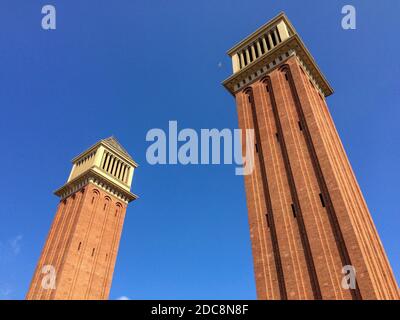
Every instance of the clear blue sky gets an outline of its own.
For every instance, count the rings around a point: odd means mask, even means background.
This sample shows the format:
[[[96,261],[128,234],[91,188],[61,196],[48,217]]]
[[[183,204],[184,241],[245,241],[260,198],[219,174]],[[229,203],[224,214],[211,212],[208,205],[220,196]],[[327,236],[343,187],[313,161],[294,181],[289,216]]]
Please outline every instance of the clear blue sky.
[[[243,178],[234,175],[234,166],[151,166],[146,163],[145,152],[149,144],[144,139],[150,128],[167,128],[169,120],[177,120],[179,128],[238,128],[234,100],[220,84],[231,72],[231,63],[225,53],[230,47],[281,11],[286,12],[335,90],[328,102],[338,129],[397,277],[400,278],[399,236],[400,225],[399,198],[400,88],[398,80],[400,44],[394,33],[400,28],[400,2],[396,0],[374,1],[265,1],[193,1],[183,0],[157,1],[102,1],[54,0],[40,1],[2,0],[0,6],[0,134],[2,138],[0,193],[0,299],[21,299],[25,295],[59,200],[51,193],[67,180],[73,157],[98,140],[114,134],[140,165],[134,176],[133,191],[141,198],[129,206],[114,276],[110,299],[126,296],[132,299],[193,298],[254,299],[255,291]],[[57,8],[57,31],[41,30],[41,6],[52,3]],[[357,30],[347,32],[341,28],[341,7],[351,3],[357,8]]]

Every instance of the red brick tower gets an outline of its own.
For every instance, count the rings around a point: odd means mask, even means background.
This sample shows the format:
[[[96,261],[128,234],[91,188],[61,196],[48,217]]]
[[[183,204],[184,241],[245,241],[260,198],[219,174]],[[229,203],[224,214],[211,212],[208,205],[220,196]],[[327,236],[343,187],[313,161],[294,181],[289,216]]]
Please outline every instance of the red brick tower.
[[[224,86],[235,96],[240,128],[255,130],[255,169],[251,175],[245,176],[245,184],[258,299],[399,299],[399,290],[384,250],[328,109],[325,100],[333,91],[295,30],[284,14],[280,14],[227,52],[233,60],[233,75],[224,81]],[[354,289],[345,289],[342,270],[343,266],[351,266],[355,272],[356,285]]]
[[[73,160],[73,167],[67,183],[55,193],[61,200],[35,272],[26,298],[35,300],[42,299],[108,299],[126,210],[128,203],[137,197],[130,192],[134,168],[138,166],[114,137],[99,142],[81,154]]]

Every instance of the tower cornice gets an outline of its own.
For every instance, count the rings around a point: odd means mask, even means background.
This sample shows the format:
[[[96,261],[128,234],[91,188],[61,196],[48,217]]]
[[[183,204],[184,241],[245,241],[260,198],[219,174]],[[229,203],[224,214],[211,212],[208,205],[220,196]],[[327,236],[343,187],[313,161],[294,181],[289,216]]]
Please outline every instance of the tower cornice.
[[[324,96],[328,96],[332,94],[333,90],[299,35],[284,13],[280,14],[247,37],[232,48],[226,52],[232,58],[233,70],[234,73],[222,83],[227,90],[232,94],[234,94],[253,82],[269,73],[281,64],[285,60],[291,56],[295,55],[310,79]]]
[[[60,188],[55,191],[54,194],[60,197],[61,201],[84,187],[89,183],[92,183],[124,202],[128,203],[138,198],[138,196],[123,188],[108,179],[101,173],[101,168],[95,167],[86,171],[72,180],[68,182]]]

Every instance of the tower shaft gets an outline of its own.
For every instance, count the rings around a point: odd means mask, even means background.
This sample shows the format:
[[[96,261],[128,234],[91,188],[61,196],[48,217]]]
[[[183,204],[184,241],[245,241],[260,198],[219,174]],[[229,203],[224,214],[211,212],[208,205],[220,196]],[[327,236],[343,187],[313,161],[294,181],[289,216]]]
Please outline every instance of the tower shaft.
[[[125,215],[126,207],[121,201],[101,190],[93,184],[89,184],[60,202],[59,206],[36,270],[27,298],[32,299],[107,299],[109,295],[114,267],[117,255],[119,242]],[[45,265],[54,267],[56,274],[54,291],[41,285],[45,280],[42,270]]]

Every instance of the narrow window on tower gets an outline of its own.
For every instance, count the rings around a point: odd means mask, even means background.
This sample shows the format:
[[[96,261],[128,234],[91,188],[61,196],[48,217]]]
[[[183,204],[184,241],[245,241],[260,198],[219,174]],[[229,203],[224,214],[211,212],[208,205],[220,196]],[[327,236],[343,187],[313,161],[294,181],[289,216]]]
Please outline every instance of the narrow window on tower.
[[[105,258],[105,262],[106,260],[107,262],[108,254],[106,254]]]
[[[291,204],[292,212],[295,219],[296,217],[296,212],[294,204]]]
[[[260,44],[261,54],[263,55],[265,52],[264,47],[260,39],[258,43]]]
[[[91,256],[93,257],[95,252],[95,248],[93,248]]]
[[[276,27],[276,31],[278,38],[279,43],[282,42],[279,31]]]
[[[108,173],[109,171],[110,165],[113,160],[112,156],[110,154],[107,166],[107,168],[105,169]]]
[[[251,50],[251,47],[248,47],[247,49],[249,53],[249,57],[250,63],[253,62],[253,58]]]
[[[125,164],[122,175],[121,180],[124,181],[125,174],[127,166]]]
[[[280,134],[276,133],[276,137],[278,142],[279,142],[279,135]]]
[[[275,36],[273,32],[271,32],[271,36],[274,47],[275,45],[276,47],[277,43]]]
[[[258,153],[258,144],[256,142],[255,147],[256,153]]]
[[[78,252],[80,250],[81,246],[81,242],[79,242],[78,248]]]
[[[271,45],[269,39],[267,35],[264,36],[266,37],[264,37],[266,41],[268,51],[271,50]]]
[[[118,210],[116,208],[115,213],[115,218],[117,216]]]
[[[325,207],[325,204],[324,199],[322,193],[319,193],[319,195],[322,207]]]
[[[268,213],[264,216],[266,216],[267,227],[270,228],[269,217]]]
[[[91,202],[93,205],[94,201],[94,197],[93,196]]]
[[[285,78],[287,82],[288,80],[288,75],[289,74],[285,73]]]
[[[266,87],[266,91],[269,92],[269,86],[267,85]]]
[[[110,169],[108,172],[112,174],[112,173],[114,169],[114,165],[115,165],[117,161],[116,158],[114,158]]]
[[[298,121],[299,129],[300,131],[304,130],[302,128],[301,121]]]

